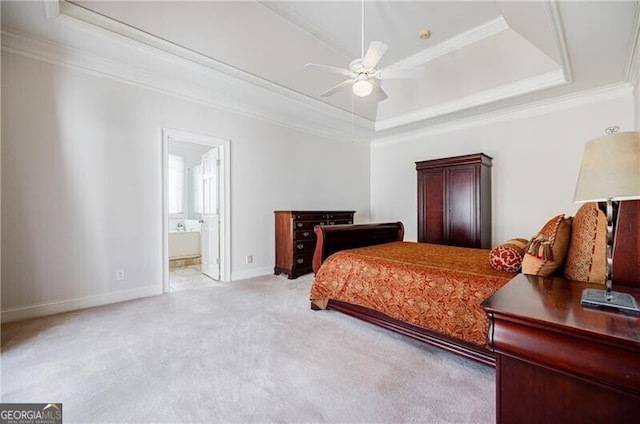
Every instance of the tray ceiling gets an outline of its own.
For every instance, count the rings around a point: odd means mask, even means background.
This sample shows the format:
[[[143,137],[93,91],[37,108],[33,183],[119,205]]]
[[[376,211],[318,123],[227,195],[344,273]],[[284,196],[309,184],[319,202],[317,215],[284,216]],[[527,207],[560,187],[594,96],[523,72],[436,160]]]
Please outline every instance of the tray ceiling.
[[[372,122],[377,131],[395,129],[508,105],[520,104],[622,82],[635,84],[637,76],[638,2],[594,2],[418,1],[367,1],[364,5],[364,46],[373,40],[387,43],[390,47],[380,63],[381,67],[417,66],[425,68],[424,78],[383,81],[382,86],[390,98],[379,103],[370,98],[357,98],[347,89],[327,98],[318,95],[342,80],[341,76],[303,68],[305,63],[311,62],[343,67],[361,56],[361,2],[334,1],[128,2],[75,1],[60,3],[60,12],[158,48],[169,46],[188,53],[188,59],[200,58],[217,64],[231,75],[253,81],[312,102],[321,102]],[[8,9],[3,6],[3,27],[38,33]],[[430,29],[432,36],[425,40],[417,36],[422,28]]]

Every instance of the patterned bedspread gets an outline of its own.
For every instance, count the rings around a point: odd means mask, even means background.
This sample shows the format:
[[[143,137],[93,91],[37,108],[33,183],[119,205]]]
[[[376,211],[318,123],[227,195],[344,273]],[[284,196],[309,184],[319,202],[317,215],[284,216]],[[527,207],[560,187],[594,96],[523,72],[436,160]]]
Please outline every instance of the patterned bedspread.
[[[326,308],[329,298],[358,305],[381,312],[393,318],[448,336],[481,346],[485,346],[489,322],[486,314],[480,306],[481,302],[494,293],[517,274],[495,271],[489,264],[489,250],[447,246],[409,242],[396,242],[386,244],[342,251],[330,256],[319,269],[311,289],[311,301],[322,309]]]

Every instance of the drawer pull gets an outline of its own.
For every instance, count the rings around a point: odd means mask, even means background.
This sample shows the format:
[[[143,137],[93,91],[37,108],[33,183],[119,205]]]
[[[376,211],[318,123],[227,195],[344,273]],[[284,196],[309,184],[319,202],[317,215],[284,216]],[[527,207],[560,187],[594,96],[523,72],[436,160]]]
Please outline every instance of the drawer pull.
[[[295,246],[299,249],[301,249],[305,246],[304,245],[300,243]]]
[[[303,236],[307,237],[309,234],[310,233],[305,231],[303,234]]]
[[[299,228],[303,226],[304,225],[300,222],[299,221],[296,225],[298,226],[296,227],[300,227]]]
[[[297,258],[297,262],[298,264],[302,264],[304,261],[304,259],[303,258],[299,258],[298,260]]]
[[[330,221],[329,224],[330,225],[335,225],[335,222],[334,221]]]

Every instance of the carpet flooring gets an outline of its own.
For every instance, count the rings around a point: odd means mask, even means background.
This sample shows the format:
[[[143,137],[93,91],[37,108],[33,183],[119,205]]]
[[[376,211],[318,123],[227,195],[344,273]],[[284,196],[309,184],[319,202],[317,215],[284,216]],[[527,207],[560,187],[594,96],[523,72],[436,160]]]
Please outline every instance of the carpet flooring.
[[[494,369],[417,342],[334,311],[311,311],[307,300],[312,278],[309,274],[296,280],[269,276],[206,287],[3,325],[1,337],[1,402],[8,403],[63,402],[63,423],[495,423],[495,388]]]

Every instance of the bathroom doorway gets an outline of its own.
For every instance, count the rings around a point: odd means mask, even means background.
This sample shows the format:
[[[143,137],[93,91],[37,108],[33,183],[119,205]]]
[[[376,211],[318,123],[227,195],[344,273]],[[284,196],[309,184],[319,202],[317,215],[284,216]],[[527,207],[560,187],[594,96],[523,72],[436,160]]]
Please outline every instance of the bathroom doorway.
[[[209,285],[217,281],[229,281],[229,172],[229,141],[215,137],[206,136],[169,129],[162,129],[163,243],[163,292],[168,292]]]

